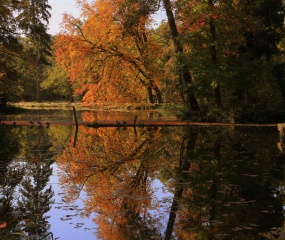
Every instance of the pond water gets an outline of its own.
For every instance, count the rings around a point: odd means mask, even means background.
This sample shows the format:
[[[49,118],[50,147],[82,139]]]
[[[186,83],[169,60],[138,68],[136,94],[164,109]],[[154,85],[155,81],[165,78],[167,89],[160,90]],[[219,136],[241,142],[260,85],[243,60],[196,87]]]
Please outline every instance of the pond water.
[[[41,127],[0,125],[0,227],[0,239],[23,239],[24,235],[31,239],[60,239],[64,240],[119,239],[284,239],[284,188],[285,184],[284,173],[285,156],[280,145],[279,133],[276,127],[161,127],[95,128],[79,126],[77,133],[74,126],[57,126]]]

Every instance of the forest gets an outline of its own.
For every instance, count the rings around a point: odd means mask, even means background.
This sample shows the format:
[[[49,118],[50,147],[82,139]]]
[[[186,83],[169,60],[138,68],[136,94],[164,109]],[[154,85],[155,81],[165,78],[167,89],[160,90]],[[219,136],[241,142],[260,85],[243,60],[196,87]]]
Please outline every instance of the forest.
[[[20,101],[53,101],[58,100],[75,101],[98,107],[110,104],[131,106],[150,105],[154,107],[180,108],[180,119],[189,119],[194,121],[253,122],[265,122],[285,120],[285,80],[284,0],[161,0],[77,0],[78,7],[82,10],[80,19],[66,13],[62,20],[60,33],[54,36],[47,34],[51,8],[47,0],[0,0],[0,107],[2,111],[6,109],[8,103]],[[165,14],[165,20],[155,24],[154,15],[160,11]]]

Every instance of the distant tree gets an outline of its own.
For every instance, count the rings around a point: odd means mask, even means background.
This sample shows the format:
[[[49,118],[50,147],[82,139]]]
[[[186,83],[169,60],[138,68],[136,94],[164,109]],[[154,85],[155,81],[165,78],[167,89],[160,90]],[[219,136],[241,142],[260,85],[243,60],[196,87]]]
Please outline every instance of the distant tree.
[[[67,75],[67,71],[61,66],[61,64],[55,61],[54,57],[50,58],[51,66],[45,68],[43,76],[43,80],[41,84],[41,87],[43,90],[58,96],[67,95],[69,96],[69,100],[70,102],[74,102],[73,91],[73,87]],[[50,100],[53,97],[49,96]]]
[[[18,41],[17,30],[17,24],[15,20],[13,12],[17,10],[17,1],[10,1],[0,1],[0,108],[2,109],[6,107],[6,103],[11,100],[15,92],[13,86],[17,85],[17,79],[18,75],[15,69],[17,59],[17,52],[21,51],[21,46]]]
[[[49,11],[51,8],[47,0],[24,0],[20,2],[19,14],[16,19],[18,21],[20,29],[22,29],[28,40],[29,39],[31,51],[34,57],[35,61],[36,84],[37,88],[37,101],[41,102],[41,90],[40,85],[42,76],[42,72],[41,65],[45,65],[48,64],[47,60],[47,56],[51,56],[51,46],[50,48],[51,40],[51,36],[47,33],[48,27],[49,19],[51,15]]]
[[[50,37],[47,33],[47,25],[50,15],[48,11],[50,7],[45,0],[36,1],[34,0],[25,0],[21,1],[12,0],[0,1],[0,85],[0,98],[1,108],[5,108],[7,102],[21,99],[27,99],[28,95],[27,93],[31,93],[29,84],[32,77],[34,75],[37,80],[38,96],[38,100],[40,100],[41,64],[47,64],[46,56],[50,54]],[[35,73],[32,74],[32,68],[34,68]]]

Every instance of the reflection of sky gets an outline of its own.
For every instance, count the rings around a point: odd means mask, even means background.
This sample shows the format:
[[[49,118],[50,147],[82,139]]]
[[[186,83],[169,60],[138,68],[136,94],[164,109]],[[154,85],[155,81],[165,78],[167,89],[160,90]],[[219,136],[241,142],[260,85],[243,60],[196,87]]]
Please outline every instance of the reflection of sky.
[[[152,199],[152,205],[156,202],[160,203],[159,204],[159,212],[157,212],[157,208],[154,208],[154,210],[149,210],[149,212],[153,218],[157,219],[158,218],[161,225],[158,229],[161,229],[161,234],[164,235],[165,233],[169,217],[169,214],[172,203],[173,198],[173,194],[169,192],[163,184],[157,179],[156,178],[153,182],[152,187],[154,192],[153,197],[154,195],[155,199]]]
[[[54,239],[65,240],[89,240],[96,239],[96,231],[97,225],[92,220],[97,216],[93,214],[89,217],[84,216],[84,205],[82,201],[87,198],[86,193],[82,191],[80,198],[73,203],[66,203],[64,199],[64,191],[59,183],[59,179],[60,171],[56,164],[52,164],[53,171],[46,189],[51,185],[54,195],[51,199],[51,210],[44,215],[50,218],[46,220],[50,223],[51,227],[49,231],[53,233]],[[152,219],[151,223],[157,224],[155,227],[160,230],[160,234],[164,235],[169,217],[169,213],[173,198],[173,194],[169,192],[164,183],[157,179],[149,179],[151,182],[151,186],[150,195],[152,196],[151,207],[147,210]],[[9,168],[14,171],[18,168],[24,168],[28,175],[29,166],[30,162],[28,162],[27,156],[22,154],[26,152],[28,153],[39,150],[33,148],[34,144],[32,138],[36,136],[32,130],[28,130],[27,141],[31,146],[26,146],[24,142],[19,155],[9,164]],[[61,154],[62,148],[61,144],[55,144],[50,150],[54,158],[59,154]],[[14,204],[17,205],[17,199],[21,198],[21,195],[16,187],[15,201]],[[51,126],[48,131],[52,134],[60,128],[58,127]],[[24,133],[28,128],[26,127],[22,127],[18,129],[22,129]],[[32,148],[26,151],[25,152],[24,148]],[[81,214],[85,217],[81,217],[80,214]],[[151,228],[155,226],[148,226]],[[0,199],[1,197],[1,191],[0,193]]]
[[[84,192],[81,193],[80,199],[73,203],[69,204],[64,201],[63,191],[60,186],[58,180],[57,172],[58,170],[55,163],[53,166],[53,174],[50,178],[50,183],[54,192],[54,200],[55,202],[52,206],[51,210],[46,214],[50,216],[49,221],[51,225],[51,232],[53,233],[54,239],[67,240],[78,240],[82,239],[87,240],[92,239],[96,239],[95,230],[96,225],[92,221],[92,216],[88,218],[84,216],[84,218],[80,217],[80,210],[83,210],[84,206],[81,200],[86,196]]]

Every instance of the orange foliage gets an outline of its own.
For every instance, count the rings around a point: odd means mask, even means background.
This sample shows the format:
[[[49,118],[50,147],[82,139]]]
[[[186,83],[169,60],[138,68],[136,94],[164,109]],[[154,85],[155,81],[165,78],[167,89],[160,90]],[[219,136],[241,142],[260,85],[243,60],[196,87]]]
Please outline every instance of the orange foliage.
[[[122,1],[107,1],[99,0],[89,4],[83,0],[77,2],[81,6],[84,23],[69,15],[64,15],[62,33],[56,37],[55,48],[56,59],[66,69],[77,93],[84,95],[83,102],[90,103],[104,103],[105,101],[116,102],[124,102],[147,101],[148,97],[147,87],[151,87],[154,91],[160,88],[161,74],[157,63],[160,52],[159,46],[151,37],[147,36],[147,27],[150,17],[143,16],[140,20],[138,28],[126,29],[122,23],[123,19],[118,12],[118,10]]]
[[[0,229],[6,228],[7,227],[7,223],[1,223],[0,225]]]
[[[83,187],[88,196],[85,202],[85,208],[87,213],[99,213],[94,220],[99,225],[99,234],[104,239],[120,239],[127,226],[132,225],[131,215],[150,217],[147,210],[155,208],[156,204],[152,196],[151,183],[162,160],[156,158],[156,149],[162,147],[157,144],[161,136],[160,129],[151,131],[141,130],[139,139],[135,134],[132,129],[117,131],[113,128],[94,129],[90,128],[80,127],[79,130],[76,148],[72,147],[73,140],[69,146],[57,160],[60,169],[62,173],[60,180],[67,190],[66,197],[69,201],[77,198]],[[132,215],[129,214],[131,208]]]

